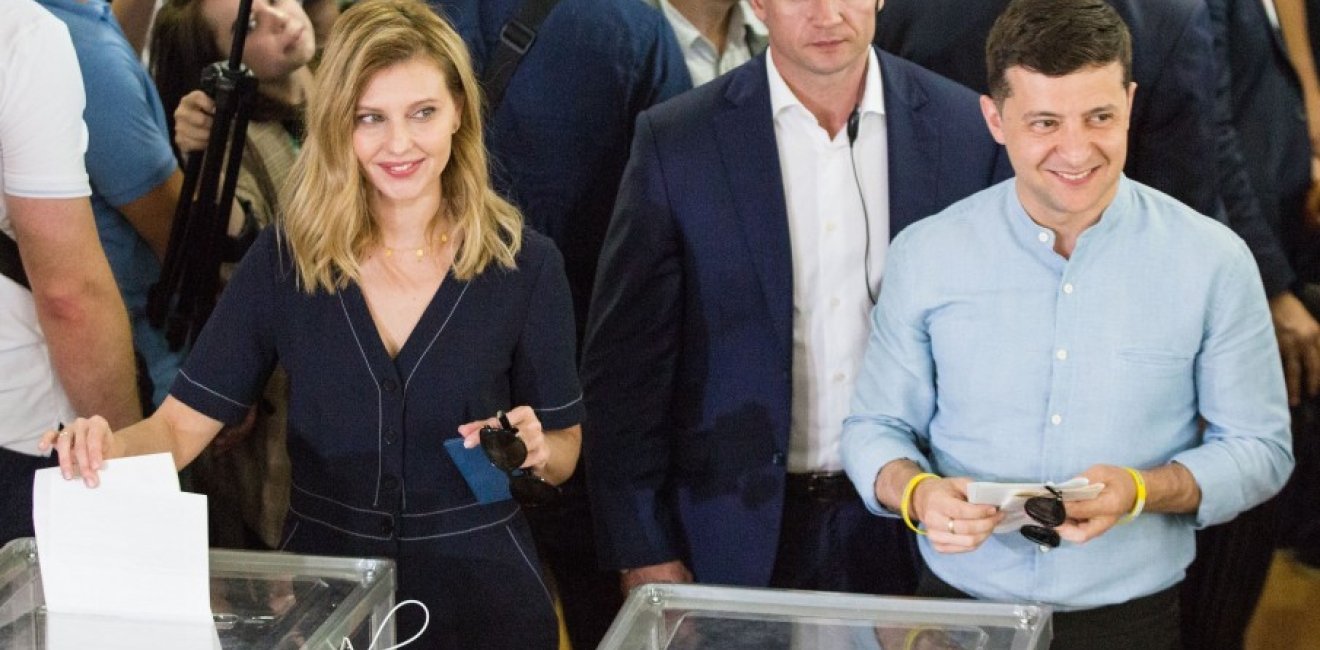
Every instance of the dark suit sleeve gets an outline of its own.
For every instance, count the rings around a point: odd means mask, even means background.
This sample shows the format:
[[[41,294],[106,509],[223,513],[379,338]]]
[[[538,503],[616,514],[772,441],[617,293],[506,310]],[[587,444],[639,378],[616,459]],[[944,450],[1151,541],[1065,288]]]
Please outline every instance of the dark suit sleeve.
[[[600,259],[586,335],[582,371],[588,413],[583,445],[602,567],[616,569],[644,566],[679,559],[675,517],[665,491],[670,468],[672,430],[670,412],[676,366],[681,347],[683,314],[683,274],[677,231],[671,216],[662,167],[646,112],[638,118],[632,148]]]
[[[647,53],[649,60],[646,65],[640,68],[639,73],[650,77],[641,82],[633,85],[640,92],[634,98],[632,115],[636,115],[646,108],[655,105],[684,92],[692,88],[692,81],[680,47],[666,20],[662,19],[656,21],[656,33],[651,50]]]
[[[1233,121],[1232,76],[1229,54],[1232,38],[1228,3],[1224,0],[1208,0],[1214,31],[1214,60],[1218,75],[1216,82],[1216,128],[1215,139],[1218,168],[1217,178],[1227,225],[1246,242],[1258,265],[1267,295],[1272,297],[1287,289],[1297,279],[1281,244],[1268,223],[1249,176],[1243,146]]]
[[[1213,34],[1207,10],[1198,4],[1178,31],[1151,30],[1142,37],[1157,39],[1172,38],[1167,58],[1155,83],[1137,88],[1138,95],[1146,94],[1141,124],[1133,124],[1134,136],[1126,170],[1129,176],[1171,195],[1204,215],[1215,215],[1217,200],[1215,176],[1215,69],[1213,63]]]

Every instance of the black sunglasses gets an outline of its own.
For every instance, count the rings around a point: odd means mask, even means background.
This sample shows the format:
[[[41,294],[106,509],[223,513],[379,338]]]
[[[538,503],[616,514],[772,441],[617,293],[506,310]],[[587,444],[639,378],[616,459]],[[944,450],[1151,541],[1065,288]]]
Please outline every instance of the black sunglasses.
[[[1024,505],[1025,513],[1040,525],[1032,524],[1024,525],[1020,530],[1021,534],[1030,541],[1044,548],[1057,548],[1061,543],[1061,538],[1055,529],[1066,521],[1066,513],[1061,492],[1050,486],[1044,486],[1050,492],[1050,496],[1037,496],[1027,499]]]
[[[497,416],[500,423],[500,428],[485,426],[479,432],[481,446],[494,466],[509,475],[511,495],[522,505],[532,507],[543,505],[552,501],[560,495],[560,488],[550,483],[531,470],[520,468],[526,460],[528,451],[524,442],[517,437],[518,429],[512,427],[504,411],[498,411]]]

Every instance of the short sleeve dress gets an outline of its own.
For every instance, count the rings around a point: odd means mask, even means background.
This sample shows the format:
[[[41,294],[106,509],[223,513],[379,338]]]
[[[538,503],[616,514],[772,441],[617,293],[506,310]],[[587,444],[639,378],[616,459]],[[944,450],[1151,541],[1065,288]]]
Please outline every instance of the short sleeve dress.
[[[553,608],[520,507],[514,500],[479,503],[445,448],[444,441],[458,438],[457,426],[518,405],[531,405],[547,431],[569,427],[583,420],[581,389],[576,375],[572,306],[561,257],[547,238],[527,229],[513,270],[493,265],[468,282],[446,277],[398,354],[391,359],[379,337],[360,289],[355,283],[336,293],[300,291],[288,249],[274,227],[262,233],[236,271],[170,392],[174,397],[202,413],[230,424],[243,418],[277,361],[286,369],[290,384],[288,442],[292,471],[291,502],[283,549],[306,553],[396,559],[400,601],[414,597],[427,605],[432,619],[420,645],[437,648],[556,647],[557,631]],[[421,619],[401,609],[397,633],[401,640],[412,636]]]

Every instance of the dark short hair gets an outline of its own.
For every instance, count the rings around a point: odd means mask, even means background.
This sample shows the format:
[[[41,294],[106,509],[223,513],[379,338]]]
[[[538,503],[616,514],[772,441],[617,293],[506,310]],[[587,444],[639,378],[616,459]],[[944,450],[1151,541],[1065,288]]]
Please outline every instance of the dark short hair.
[[[1101,67],[1117,61],[1122,65],[1125,86],[1132,81],[1132,50],[1129,29],[1117,13],[1105,0],[1013,0],[995,22],[987,39],[986,50],[988,84],[991,97],[1000,103],[1012,93],[1005,76],[1006,71],[1015,66],[1052,77],[1063,76],[1088,67]]]

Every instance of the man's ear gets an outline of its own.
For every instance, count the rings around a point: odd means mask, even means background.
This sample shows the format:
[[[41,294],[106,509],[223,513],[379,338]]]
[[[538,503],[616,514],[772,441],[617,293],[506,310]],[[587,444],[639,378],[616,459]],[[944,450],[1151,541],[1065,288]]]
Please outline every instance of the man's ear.
[[[755,16],[764,23],[766,19],[766,8],[763,0],[749,0],[749,4]]]
[[[980,98],[980,105],[982,113],[988,128],[991,133],[993,138],[1001,145],[1005,144],[1003,129],[1002,118],[999,108],[994,99],[987,95],[982,95]]]

